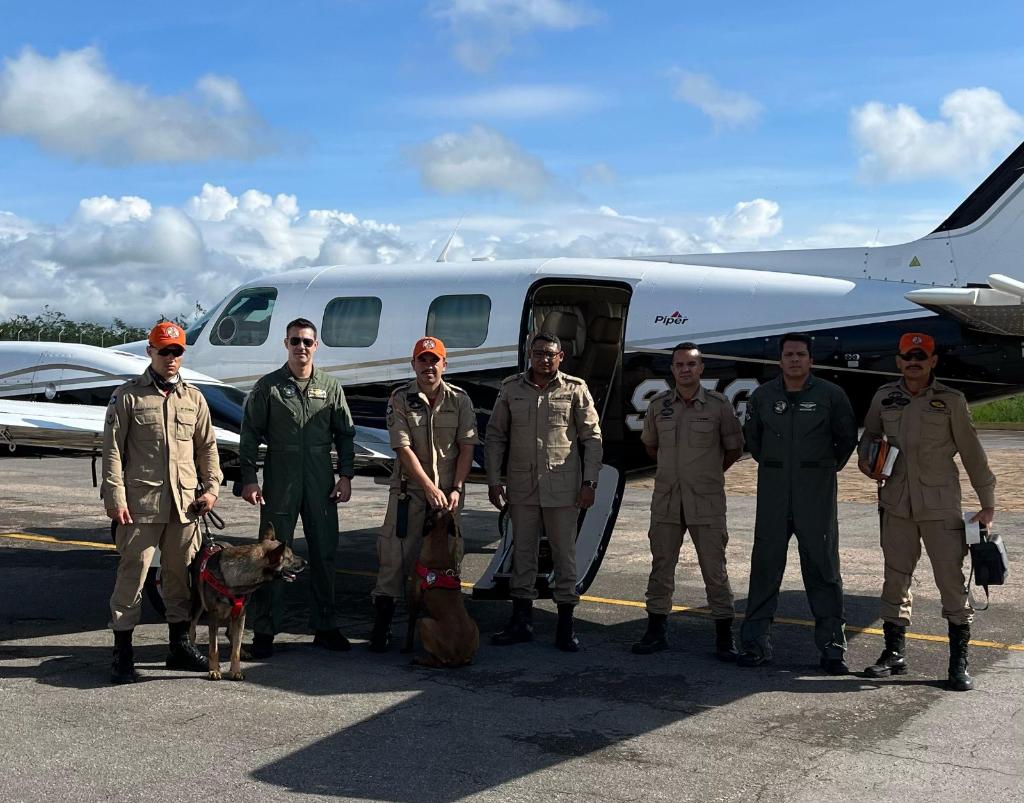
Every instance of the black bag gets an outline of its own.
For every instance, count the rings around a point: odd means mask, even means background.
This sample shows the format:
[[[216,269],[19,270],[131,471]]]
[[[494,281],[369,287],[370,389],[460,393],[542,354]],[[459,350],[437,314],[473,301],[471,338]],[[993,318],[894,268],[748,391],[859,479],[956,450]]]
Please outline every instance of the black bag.
[[[983,533],[981,542],[972,544],[970,548],[975,584],[986,588],[991,585],[1004,585],[1008,570],[1008,560],[1004,545],[999,534],[987,539]]]
[[[969,546],[975,585],[984,588],[986,595],[986,609],[989,595],[988,589],[990,585],[1004,585],[1010,563],[1001,537],[997,534],[989,536],[986,528],[982,526],[980,534],[981,538],[980,542]]]

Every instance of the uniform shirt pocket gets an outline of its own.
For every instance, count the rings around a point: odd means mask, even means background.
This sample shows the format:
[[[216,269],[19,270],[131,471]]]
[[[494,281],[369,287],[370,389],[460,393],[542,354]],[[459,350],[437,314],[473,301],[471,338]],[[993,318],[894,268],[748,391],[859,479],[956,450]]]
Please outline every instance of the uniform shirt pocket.
[[[655,427],[658,433],[660,445],[663,441],[667,441],[674,445],[675,443],[676,419],[674,415],[665,416],[658,414],[655,419]]]
[[[885,435],[889,438],[898,437],[901,423],[902,411],[895,410],[883,411],[881,415],[882,428]]]
[[[508,402],[512,422],[517,425],[524,425],[529,423],[532,417],[534,405],[530,398],[524,396],[522,397],[509,397]]]
[[[175,435],[177,440],[192,440],[196,424],[197,416],[196,412],[192,410],[177,410],[175,416]]]
[[[548,421],[551,426],[564,428],[569,425],[571,413],[571,401],[553,400],[549,400],[548,405]]]
[[[135,413],[133,420],[136,431],[135,436],[141,440],[157,440],[163,438],[163,422],[161,413],[155,410],[153,411],[144,411]]]
[[[922,441],[938,442],[946,440],[950,438],[950,434],[949,417],[940,413],[933,413],[922,416],[920,434]]]
[[[702,448],[706,448],[712,446],[714,442],[715,430],[715,426],[713,422],[707,421],[696,421],[688,424],[688,442],[691,447]]]

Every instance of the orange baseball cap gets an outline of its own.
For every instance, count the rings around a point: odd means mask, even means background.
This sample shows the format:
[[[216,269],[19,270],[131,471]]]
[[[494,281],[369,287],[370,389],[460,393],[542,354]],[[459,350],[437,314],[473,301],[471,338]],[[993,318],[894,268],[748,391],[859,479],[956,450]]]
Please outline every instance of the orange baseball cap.
[[[935,354],[935,341],[931,336],[921,333],[912,332],[903,334],[899,340],[898,351],[902,354],[907,353],[915,349],[923,350],[929,357]]]
[[[442,359],[446,359],[446,349],[443,343],[440,339],[433,337],[423,337],[416,342],[413,351],[413,359],[415,359],[421,354],[425,352],[432,353]]]
[[[148,339],[149,345],[157,348],[161,348],[172,345],[180,345],[183,349],[186,347],[185,332],[183,328],[174,322],[164,321],[155,325],[150,332]]]

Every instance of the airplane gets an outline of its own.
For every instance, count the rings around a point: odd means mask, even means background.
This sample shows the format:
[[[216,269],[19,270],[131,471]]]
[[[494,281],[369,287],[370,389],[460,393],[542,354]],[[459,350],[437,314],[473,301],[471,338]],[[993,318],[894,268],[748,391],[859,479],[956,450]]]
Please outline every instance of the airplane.
[[[791,330],[812,334],[815,373],[844,387],[861,418],[877,386],[896,377],[895,352],[900,333],[910,330],[932,334],[939,348],[938,379],[962,391],[971,402],[1008,396],[1024,389],[1024,283],[1012,278],[1024,246],[1024,142],[947,219],[919,240],[893,246],[622,258],[553,258],[479,262],[310,267],[253,280],[239,287],[187,329],[188,366],[243,391],[284,361],[284,325],[291,319],[304,316],[319,325],[318,366],[341,380],[360,431],[386,455],[385,406],[394,384],[412,377],[409,348],[423,334],[443,339],[449,352],[447,378],[465,389],[474,401],[482,433],[503,377],[526,368],[529,339],[540,330],[559,335],[566,354],[563,371],[586,378],[600,413],[606,451],[595,505],[582,516],[576,549],[580,592],[591,584],[610,539],[627,474],[652,466],[638,438],[649,398],[670,386],[670,349],[682,340],[698,342],[705,356],[704,386],[723,392],[742,414],[746,398],[761,383],[777,376],[779,336]],[[477,597],[506,596],[511,565],[511,535],[507,532],[490,565],[473,590]],[[56,399],[65,392],[55,383]]]

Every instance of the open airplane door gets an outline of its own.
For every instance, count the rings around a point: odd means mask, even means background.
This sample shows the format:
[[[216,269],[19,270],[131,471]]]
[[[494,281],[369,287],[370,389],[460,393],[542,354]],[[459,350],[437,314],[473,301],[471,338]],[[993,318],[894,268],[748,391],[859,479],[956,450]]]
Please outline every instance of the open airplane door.
[[[612,456],[618,453],[624,427],[621,401],[621,373],[624,349],[625,320],[631,293],[631,287],[614,282],[551,279],[538,282],[530,289],[524,310],[519,370],[526,370],[529,343],[533,335],[542,331],[558,335],[565,353],[562,371],[586,379],[600,416],[606,462],[601,468],[594,505],[579,516],[576,543],[577,591],[583,595],[596,577],[611,537],[623,495],[626,477],[615,465]],[[512,572],[512,548],[515,535],[508,513],[504,511],[498,522],[502,537],[488,568],[474,586],[473,598],[508,599]],[[549,543],[542,533],[536,585],[540,598],[550,598],[554,575]]]

